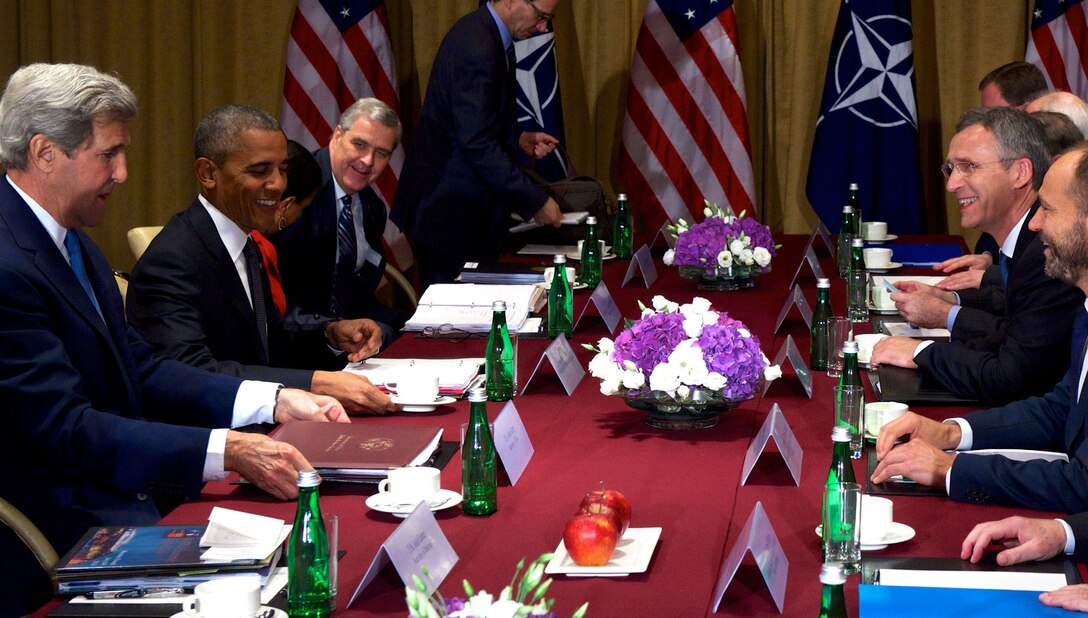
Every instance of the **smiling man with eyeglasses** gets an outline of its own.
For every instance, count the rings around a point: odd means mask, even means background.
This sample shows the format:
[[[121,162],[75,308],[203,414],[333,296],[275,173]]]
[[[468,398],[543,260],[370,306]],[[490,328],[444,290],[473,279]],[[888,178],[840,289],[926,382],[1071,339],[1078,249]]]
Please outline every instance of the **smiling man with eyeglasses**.
[[[909,281],[895,284],[902,291],[892,296],[901,315],[916,326],[948,328],[952,333],[950,342],[924,342],[905,337],[888,337],[873,347],[872,362],[919,369],[933,376],[956,396],[993,403],[1003,403],[1047,392],[1067,368],[1073,318],[1083,297],[1075,287],[1044,275],[1043,242],[1027,225],[1038,208],[1038,190],[1051,162],[1042,125],[1023,111],[996,107],[971,110],[961,117],[949,146],[947,160],[941,167],[948,191],[956,196],[963,226],[992,234],[1000,248],[999,265],[978,273],[973,287],[953,292]]]
[[[423,285],[453,281],[466,261],[483,262],[497,260],[513,214],[546,225],[560,226],[561,216],[558,204],[517,167],[518,150],[539,159],[559,146],[555,137],[542,132],[522,132],[517,122],[515,41],[547,31],[560,0],[490,0],[456,22],[443,40],[433,63],[414,143],[410,145],[390,217],[412,239]]]

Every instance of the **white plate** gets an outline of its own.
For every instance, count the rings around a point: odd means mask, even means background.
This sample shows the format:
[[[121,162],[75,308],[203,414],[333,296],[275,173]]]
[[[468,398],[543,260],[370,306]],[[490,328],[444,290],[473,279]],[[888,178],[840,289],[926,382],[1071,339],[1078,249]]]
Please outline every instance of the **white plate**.
[[[888,308],[881,308],[874,305],[871,302],[867,302],[867,307],[869,311],[877,314],[884,315],[893,315],[898,314],[898,310],[894,307]]]
[[[568,260],[580,261],[581,257],[580,253],[576,251],[565,254]],[[602,261],[606,261],[610,260],[615,259],[616,255],[608,249],[605,254],[601,257]]]
[[[288,618],[288,614],[284,611],[280,609],[262,605],[258,613],[264,612],[270,610],[272,611],[271,618]],[[201,614],[189,614],[183,611],[172,615],[171,618],[200,618]]]
[[[391,497],[385,493],[378,493],[368,497],[365,501],[366,505],[373,510],[394,515],[401,518],[407,517],[416,506],[391,503]],[[451,490],[442,489],[430,500],[430,510],[434,512],[447,509],[460,504],[462,500],[461,494]]]
[[[578,566],[569,555],[562,540],[557,548],[552,559],[545,568],[546,574],[564,574],[574,576],[625,576],[632,573],[641,573],[646,571],[661,533],[661,527],[651,527],[649,528],[629,528],[618,542],[611,559],[604,565],[598,567]]]
[[[878,239],[865,238],[864,241],[871,244],[881,244],[890,241],[897,240],[898,236],[894,234],[887,234],[884,238]]]
[[[862,551],[875,551],[884,549],[888,545],[903,542],[912,539],[916,534],[914,529],[904,524],[897,522],[892,522],[884,536],[878,539],[867,539],[870,543],[863,542],[861,547]],[[816,527],[816,534],[822,538],[822,524]]]
[[[431,402],[412,402],[402,401],[396,394],[391,394],[390,399],[402,412],[411,413],[421,413],[433,411],[437,406],[450,404],[455,402],[457,398],[450,396],[440,396]]]
[[[580,290],[588,288],[587,284],[580,282],[574,282],[572,285],[572,290]],[[550,290],[550,284],[546,283],[538,283],[534,284],[546,290]]]
[[[888,266],[883,268],[866,268],[870,272],[881,273],[900,268],[902,265],[902,263],[894,262],[889,262]]]

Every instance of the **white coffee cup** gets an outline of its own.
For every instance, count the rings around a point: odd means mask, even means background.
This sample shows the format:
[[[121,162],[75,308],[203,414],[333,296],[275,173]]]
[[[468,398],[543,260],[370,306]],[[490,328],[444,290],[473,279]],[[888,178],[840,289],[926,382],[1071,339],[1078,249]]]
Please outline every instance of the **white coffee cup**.
[[[869,364],[873,348],[878,341],[887,336],[882,334],[858,334],[853,337],[858,344],[858,351],[857,358],[859,363]]]
[[[863,238],[866,240],[884,240],[887,236],[887,223],[880,221],[867,221],[863,223]]]
[[[194,590],[194,595],[186,600],[183,606],[184,613],[202,618],[253,618],[261,608],[260,597],[261,579],[252,575],[239,575],[239,576],[210,580],[197,585]]]
[[[875,308],[880,309],[895,309],[895,303],[890,297],[891,292],[885,286],[874,283],[870,287],[870,301]]]
[[[554,277],[554,267],[547,267],[544,271],[544,281],[549,287]],[[570,266],[566,267],[567,280],[572,286],[575,282],[576,276],[574,267]]]
[[[386,385],[388,389],[395,394],[400,401],[414,403],[430,403],[435,401],[439,392],[439,375],[417,368],[412,368],[399,374],[397,382]]]
[[[379,493],[385,494],[393,503],[414,505],[421,501],[428,501],[440,491],[440,471],[432,467],[402,467],[389,470],[387,479],[381,480],[378,487]]]
[[[878,436],[881,428],[886,424],[898,418],[906,413],[908,409],[907,404],[896,402],[874,402],[866,404],[864,425],[866,433],[873,437]]]
[[[884,269],[888,268],[891,262],[892,250],[887,248],[867,248],[863,250],[863,257],[865,265],[867,269]]]
[[[877,496],[863,495],[861,510],[861,541],[863,545],[881,544],[881,540],[885,537],[893,522],[893,504],[890,499]]]

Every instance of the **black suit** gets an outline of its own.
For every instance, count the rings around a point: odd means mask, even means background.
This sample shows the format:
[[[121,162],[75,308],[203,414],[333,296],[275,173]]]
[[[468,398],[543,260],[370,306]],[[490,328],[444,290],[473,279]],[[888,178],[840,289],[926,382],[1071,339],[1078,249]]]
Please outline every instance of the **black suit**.
[[[122,301],[108,261],[85,233],[77,231],[90,283],[103,313],[100,317],[63,256],[26,203],[0,175],[0,370],[0,409],[5,410],[5,472],[0,479],[0,495],[28,515],[61,555],[92,525],[151,524],[160,520],[159,510],[148,495],[195,496],[201,488],[210,427],[229,427],[239,379],[207,373],[159,356],[125,323]],[[0,525],[0,616],[26,612],[33,586],[45,580],[41,570],[8,528]]]
[[[263,362],[263,352],[254,311],[234,264],[207,210],[197,199],[187,209],[175,215],[154,239],[132,271],[127,298],[127,312],[130,324],[162,354],[200,368],[250,379],[278,382],[291,387],[309,390],[314,371],[282,368],[308,360],[328,349],[319,331],[300,337],[301,341],[293,341],[284,329],[270,294],[266,276],[264,286],[268,325],[268,362]]]
[[[270,238],[277,250],[280,272],[288,305],[287,328],[304,332],[322,329],[331,319],[348,319],[369,318],[377,322],[383,333],[383,345],[390,345],[405,320],[376,299],[375,292],[384,272],[386,262],[381,238],[386,224],[386,207],[371,187],[367,187],[358,193],[362,211],[364,237],[372,250],[383,256],[377,266],[366,260],[353,274],[349,288],[343,295],[347,305],[342,315],[335,315],[332,308],[337,256],[337,204],[335,181],[332,175],[329,152],[326,148],[313,153],[323,173],[323,184],[309,206],[295,223]]]
[[[1072,530],[1075,541],[1074,552],[1072,555],[1073,559],[1082,562],[1088,561],[1088,512],[1081,512],[1061,518],[1067,522]]]
[[[968,306],[964,307],[957,318],[951,342],[935,342],[916,355],[915,361],[921,370],[932,375],[955,395],[998,404],[1048,392],[1061,377],[1070,363],[1068,355],[1074,317],[1085,297],[1078,288],[1049,277],[1043,271],[1045,260],[1042,241],[1024,225],[1018,240],[1017,251],[1010,263],[1008,281],[1004,291],[1004,318],[1000,319]],[[966,294],[967,303],[982,302]],[[977,296],[986,295],[982,289]]]
[[[424,286],[437,282],[449,282],[459,273],[465,260],[492,261],[498,257],[500,242],[509,226],[509,213],[516,212],[528,221],[545,203],[548,197],[515,164],[520,130],[516,122],[515,79],[508,65],[498,28],[486,4],[457,21],[443,40],[433,64],[414,145],[409,150],[390,217],[414,242]]]

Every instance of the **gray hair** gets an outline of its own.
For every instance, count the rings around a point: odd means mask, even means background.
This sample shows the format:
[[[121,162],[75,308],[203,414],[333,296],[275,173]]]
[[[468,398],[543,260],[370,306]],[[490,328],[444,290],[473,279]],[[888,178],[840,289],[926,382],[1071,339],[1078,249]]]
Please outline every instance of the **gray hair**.
[[[22,67],[10,76],[0,102],[0,166],[20,170],[26,169],[30,140],[39,133],[56,143],[68,156],[93,136],[95,125],[130,121],[137,113],[136,98],[130,88],[115,76],[103,73],[92,67],[74,64],[53,64],[37,63]]]
[[[194,134],[194,158],[206,158],[218,165],[222,165],[230,154],[240,148],[240,137],[244,130],[282,131],[278,121],[266,112],[250,106],[238,104],[227,104],[216,108],[201,120]]]
[[[1025,112],[1011,107],[990,107],[968,110],[957,122],[954,132],[958,133],[972,126],[979,125],[993,133],[999,153],[1003,159],[1015,159],[1026,158],[1031,161],[1033,168],[1033,189],[1038,190],[1041,186],[1043,178],[1051,163],[1051,159],[1046,140],[1046,135],[1042,124]],[[1004,166],[1007,170],[1012,162],[1008,162]]]
[[[394,144],[394,149],[399,143],[402,136],[402,126],[395,110],[383,102],[375,98],[363,98],[358,100],[343,112],[338,123],[341,132],[347,132],[359,117],[364,117],[385,126],[396,130],[396,140]]]

